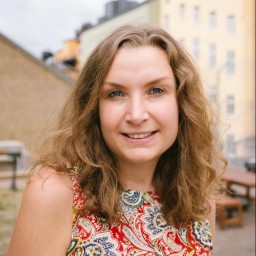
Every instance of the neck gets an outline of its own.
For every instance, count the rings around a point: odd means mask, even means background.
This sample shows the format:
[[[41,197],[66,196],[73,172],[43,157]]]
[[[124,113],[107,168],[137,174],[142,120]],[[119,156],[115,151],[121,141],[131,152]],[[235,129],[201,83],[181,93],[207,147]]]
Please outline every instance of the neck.
[[[146,192],[155,190],[155,188],[153,184],[153,177],[156,165],[156,164],[149,163],[141,164],[119,163],[120,177],[121,183],[124,188],[134,190]]]

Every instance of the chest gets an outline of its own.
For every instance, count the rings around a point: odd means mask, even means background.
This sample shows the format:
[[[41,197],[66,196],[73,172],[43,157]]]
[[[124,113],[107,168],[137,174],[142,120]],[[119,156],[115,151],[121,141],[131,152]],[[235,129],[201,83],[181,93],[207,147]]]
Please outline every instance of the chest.
[[[129,191],[129,193],[123,193],[120,205],[123,212],[123,217],[121,223],[109,225],[104,222],[104,220],[93,215],[85,215],[81,212],[74,213],[73,227],[71,244],[67,255],[144,255],[210,255],[212,250],[211,236],[210,231],[209,221],[197,222],[191,222],[181,228],[170,226],[166,221],[161,212],[161,206],[157,195],[153,193],[149,193],[133,192]]]

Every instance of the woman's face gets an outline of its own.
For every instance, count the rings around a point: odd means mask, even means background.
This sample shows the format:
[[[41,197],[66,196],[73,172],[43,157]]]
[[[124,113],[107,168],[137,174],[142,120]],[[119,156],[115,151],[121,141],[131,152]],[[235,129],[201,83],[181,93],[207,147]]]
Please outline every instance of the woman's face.
[[[173,72],[169,64],[167,55],[164,51],[156,47],[147,46],[136,48],[123,48],[119,49],[100,89],[99,108],[100,122],[103,136],[106,143],[115,157],[118,164],[126,163],[131,164],[151,163],[156,164],[160,157],[174,142],[177,136],[178,128],[178,109],[176,95],[176,86]]]

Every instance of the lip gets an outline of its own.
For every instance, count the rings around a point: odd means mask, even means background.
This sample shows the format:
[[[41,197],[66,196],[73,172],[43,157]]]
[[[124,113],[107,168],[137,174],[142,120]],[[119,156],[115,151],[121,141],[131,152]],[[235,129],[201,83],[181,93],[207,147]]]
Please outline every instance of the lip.
[[[121,134],[125,140],[130,142],[132,143],[141,144],[146,143],[152,140],[156,135],[158,131],[152,131],[148,132],[137,132],[121,133]]]

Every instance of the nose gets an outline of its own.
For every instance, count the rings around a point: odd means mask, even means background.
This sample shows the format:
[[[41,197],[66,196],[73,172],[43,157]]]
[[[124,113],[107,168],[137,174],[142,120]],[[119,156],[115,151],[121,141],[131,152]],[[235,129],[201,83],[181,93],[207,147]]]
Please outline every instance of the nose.
[[[147,105],[143,99],[141,97],[137,96],[130,99],[128,104],[127,105],[126,113],[125,116],[125,120],[130,123],[137,125],[138,125],[144,122],[149,119],[149,115],[147,107]]]

